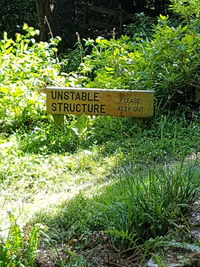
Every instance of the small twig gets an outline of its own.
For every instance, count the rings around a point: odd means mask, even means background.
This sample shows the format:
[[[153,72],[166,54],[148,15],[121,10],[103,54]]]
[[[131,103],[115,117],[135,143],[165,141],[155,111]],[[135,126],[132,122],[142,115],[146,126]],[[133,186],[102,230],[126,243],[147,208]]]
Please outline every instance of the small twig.
[[[47,16],[45,16],[44,19],[44,23],[48,23],[47,24],[49,31],[50,34],[52,39],[54,38],[52,30],[49,22]]]
[[[52,39],[54,39],[53,33],[49,22],[47,16],[45,16],[44,21],[44,23],[46,23],[49,29],[49,33]],[[56,58],[57,63],[59,63],[58,55],[57,52],[55,52]]]
[[[83,60],[84,52],[84,50],[80,36],[78,32],[76,32],[77,40],[80,50],[81,54],[81,62]]]
[[[114,41],[116,38],[116,28],[113,28],[113,33],[112,33]]]
[[[141,255],[136,257],[136,254],[134,254],[132,255],[125,260],[130,261],[130,260],[133,261],[131,260],[137,261],[141,260]],[[135,257],[135,258],[134,259],[134,257]]]

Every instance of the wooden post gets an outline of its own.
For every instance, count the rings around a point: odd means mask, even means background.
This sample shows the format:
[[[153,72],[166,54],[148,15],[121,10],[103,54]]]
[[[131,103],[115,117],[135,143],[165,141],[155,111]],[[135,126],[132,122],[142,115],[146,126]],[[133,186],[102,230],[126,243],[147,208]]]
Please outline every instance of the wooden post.
[[[64,123],[64,115],[62,114],[53,114],[54,120],[54,125],[57,126],[62,126]]]

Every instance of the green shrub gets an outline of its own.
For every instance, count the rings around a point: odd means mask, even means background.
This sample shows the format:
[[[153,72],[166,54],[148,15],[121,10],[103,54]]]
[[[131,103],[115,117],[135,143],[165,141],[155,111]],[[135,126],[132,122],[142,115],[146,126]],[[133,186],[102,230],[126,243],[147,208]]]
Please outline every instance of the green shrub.
[[[49,124],[43,125],[39,126],[41,127],[36,127],[32,130],[25,133],[19,135],[19,138],[21,142],[20,149],[29,153],[39,154],[58,153],[70,152],[72,153],[77,149],[80,143],[81,139],[74,131],[71,127],[64,127],[63,129],[52,127],[53,122],[51,120]]]
[[[180,16],[186,23],[190,23],[192,21],[190,20],[196,19],[198,20],[200,16],[200,5],[199,0],[171,0],[172,3],[171,8],[176,14],[180,15]]]
[[[25,35],[17,34],[15,40],[8,38],[6,33],[4,33],[4,39],[0,41],[0,66],[1,70],[0,77],[0,129],[14,128],[34,124],[34,122],[40,119],[41,121],[45,116],[44,110],[45,102],[45,97],[43,89],[46,83],[55,85],[64,83],[64,79],[59,76],[60,67],[55,56],[57,50],[56,46],[59,40],[57,39],[51,40],[50,43],[41,42],[37,43],[33,37],[39,33],[31,27],[29,27],[25,24],[23,29],[27,32]]]
[[[156,90],[157,106],[159,110],[176,109],[183,105],[190,107],[199,100],[200,58],[200,50],[199,13],[198,0],[193,1],[184,1],[184,8],[180,9],[179,1],[175,1],[172,9],[186,19],[181,24],[176,27],[173,26],[168,17],[160,15],[158,22],[154,27],[152,36],[148,39],[135,36],[131,38],[123,36],[117,40],[113,39],[109,40],[99,37],[94,41],[89,39],[85,44],[92,47],[92,51],[90,55],[85,56],[79,70],[79,75],[77,79],[77,83],[87,87],[106,88],[150,90]]]
[[[155,23],[155,19],[147,15],[146,16],[143,12],[141,13],[137,13],[133,15],[133,23],[124,26],[124,33],[132,38],[137,38],[137,40],[143,39],[144,38],[148,38],[152,36],[152,27]]]

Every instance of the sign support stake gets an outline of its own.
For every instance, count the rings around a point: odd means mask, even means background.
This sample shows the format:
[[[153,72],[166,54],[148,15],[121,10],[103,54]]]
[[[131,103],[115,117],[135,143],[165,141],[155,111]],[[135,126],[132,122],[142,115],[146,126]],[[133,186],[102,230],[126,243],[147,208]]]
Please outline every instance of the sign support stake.
[[[60,126],[63,125],[64,121],[64,115],[62,114],[53,114],[54,121],[54,125],[56,126]]]

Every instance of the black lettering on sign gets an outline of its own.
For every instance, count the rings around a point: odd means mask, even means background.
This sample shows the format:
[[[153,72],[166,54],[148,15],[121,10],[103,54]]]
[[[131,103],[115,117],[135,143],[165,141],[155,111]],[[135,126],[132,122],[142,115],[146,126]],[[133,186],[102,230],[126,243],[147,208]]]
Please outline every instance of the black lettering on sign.
[[[64,92],[64,99],[67,100],[69,99],[69,92],[65,91]]]
[[[88,101],[93,101],[93,99],[89,92],[88,93]]]
[[[93,105],[92,104],[88,104],[88,112],[91,113],[93,112]]]
[[[64,112],[69,112],[69,104],[65,103],[64,104]]]
[[[129,112],[131,110],[131,106],[119,106],[118,109],[119,111],[124,112]]]
[[[83,112],[85,113],[86,112],[85,109],[87,105],[88,104],[82,104],[83,108]]]
[[[100,113],[105,113],[105,106],[107,105],[100,105]]]
[[[142,112],[144,109],[144,107],[133,107],[132,111],[137,112]]]
[[[56,97],[56,91],[51,91],[51,97],[52,99],[56,99],[57,95]]]
[[[73,103],[74,104],[70,104],[70,112],[74,112],[75,110],[75,104]]]
[[[102,114],[106,113],[105,110],[106,105],[91,104],[87,104],[81,103],[82,104],[70,103],[52,103],[51,105],[51,109],[53,112],[57,111],[61,112],[74,113],[83,113]]]
[[[125,98],[121,99],[122,104],[123,103],[132,104],[139,104],[143,101],[142,100],[141,98]]]
[[[98,95],[100,94],[96,92],[94,94],[94,101],[99,101]]]
[[[73,100],[74,100],[74,96],[75,92],[70,92],[72,97],[70,98]]]
[[[82,105],[78,104],[76,106],[76,112],[81,112],[81,106]]]
[[[87,100],[87,96],[86,92],[82,92],[82,100],[85,101]]]
[[[94,113],[99,113],[99,105],[95,104],[94,105]]]
[[[81,101],[89,101],[91,102],[96,101],[94,102],[99,101],[99,93],[97,92],[82,92],[68,91],[64,91],[62,90],[58,91],[52,90],[51,93],[51,99],[64,100]]]
[[[56,109],[56,103],[52,103],[52,111],[56,111],[57,107]]]
[[[62,109],[62,107],[63,103],[57,103],[58,105],[58,111],[61,111]]]
[[[62,100],[63,98],[63,91],[58,91],[57,94],[57,98],[58,100]]]
[[[80,95],[79,91],[78,93],[77,91],[75,100],[81,100]]]
[[[144,107],[134,106],[136,107],[128,106],[119,106],[118,109],[119,111],[124,112],[128,112],[132,110],[134,112],[143,112],[144,111]]]

